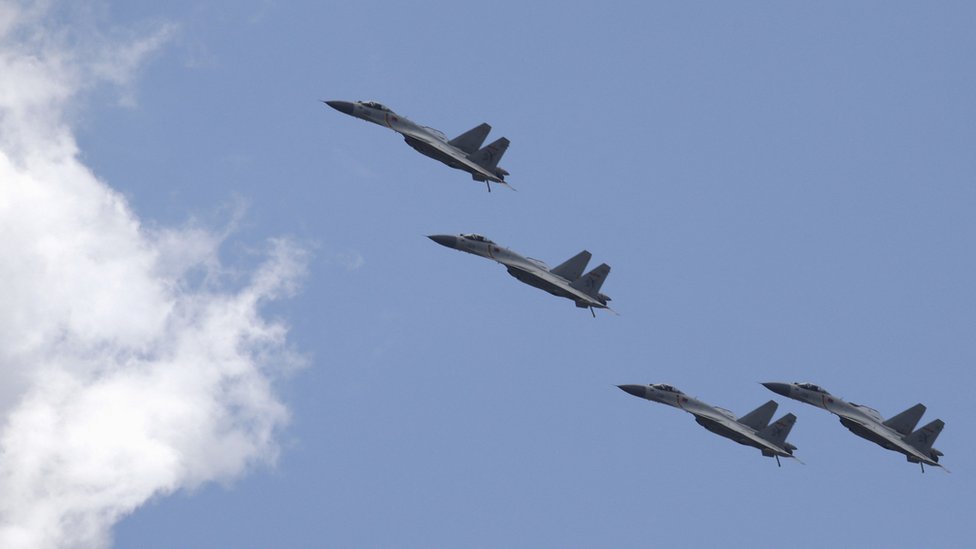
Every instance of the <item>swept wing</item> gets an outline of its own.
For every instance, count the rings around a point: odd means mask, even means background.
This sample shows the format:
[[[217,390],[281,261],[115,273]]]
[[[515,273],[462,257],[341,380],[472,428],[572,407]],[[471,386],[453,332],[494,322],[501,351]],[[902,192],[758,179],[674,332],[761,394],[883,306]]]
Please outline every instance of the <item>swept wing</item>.
[[[589,303],[603,307],[607,306],[602,303],[596,298],[571,286],[571,282],[533,264],[529,263],[510,261],[499,258],[494,258],[499,262],[509,267],[525,272],[557,287],[574,297],[578,301]]]
[[[688,411],[697,417],[716,423],[729,430],[733,431],[755,443],[759,447],[786,457],[794,457],[786,449],[775,444],[759,436],[751,429],[747,427],[717,410],[697,409]]]
[[[433,135],[423,131],[418,131],[405,127],[395,129],[400,133],[422,142],[425,144],[450,157],[457,162],[474,171],[479,175],[490,181],[508,186],[508,184],[494,174],[483,167],[469,159],[466,154]]]
[[[893,447],[897,448],[902,452],[915,458],[926,464],[933,466],[944,467],[934,461],[927,455],[923,453],[903,440],[902,437],[880,424],[870,421],[866,421],[862,418],[848,414],[837,414],[841,417],[859,425],[873,434],[883,439]]]

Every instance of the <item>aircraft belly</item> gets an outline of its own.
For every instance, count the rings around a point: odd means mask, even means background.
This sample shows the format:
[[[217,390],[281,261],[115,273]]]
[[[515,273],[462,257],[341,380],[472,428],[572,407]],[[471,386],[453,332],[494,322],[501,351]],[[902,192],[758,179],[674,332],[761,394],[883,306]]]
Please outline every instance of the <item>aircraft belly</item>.
[[[890,443],[890,441],[859,424],[845,418],[841,418],[839,421],[853,433],[860,437],[872,442],[886,449],[896,451],[900,451],[900,449]]]
[[[404,139],[407,144],[422,154],[438,161],[453,168],[472,173],[468,167],[458,162],[450,156],[422,141],[412,137],[404,135]]]
[[[512,267],[508,267],[509,274],[525,284],[541,289],[553,295],[561,297],[568,297],[572,299],[566,292],[557,286],[541,278],[524,271]]]
[[[726,427],[717,422],[696,416],[695,421],[711,432],[732,440],[740,444],[763,449],[750,439],[733,430]]]

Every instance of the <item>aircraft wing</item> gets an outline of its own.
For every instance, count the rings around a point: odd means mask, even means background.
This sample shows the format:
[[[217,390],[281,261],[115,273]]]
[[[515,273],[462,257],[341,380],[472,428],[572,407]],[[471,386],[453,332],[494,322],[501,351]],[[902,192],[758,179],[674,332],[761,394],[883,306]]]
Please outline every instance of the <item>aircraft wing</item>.
[[[476,172],[487,180],[508,186],[505,182],[494,174],[483,167],[469,159],[465,153],[425,132],[415,131],[408,129],[398,129],[399,132],[412,138],[419,140],[442,153],[450,157],[457,162]]]
[[[931,458],[920,451],[903,440],[902,437],[880,424],[868,421],[866,421],[862,418],[845,414],[841,416],[850,421],[856,423],[867,430],[880,437],[901,451],[927,464],[933,465],[941,467],[941,465],[934,463]]]
[[[752,429],[725,415],[717,410],[710,410],[698,409],[693,411],[689,410],[693,415],[718,424],[727,429],[733,431],[755,443],[758,447],[763,448],[776,453],[785,457],[794,457],[785,449],[757,435]]]
[[[496,259],[496,260],[510,268],[521,270],[559,288],[569,294],[573,295],[577,301],[581,301],[587,303],[592,303],[601,307],[607,307],[593,296],[587,294],[571,286],[569,282],[562,278],[548,271],[535,266],[520,262],[508,262]]]

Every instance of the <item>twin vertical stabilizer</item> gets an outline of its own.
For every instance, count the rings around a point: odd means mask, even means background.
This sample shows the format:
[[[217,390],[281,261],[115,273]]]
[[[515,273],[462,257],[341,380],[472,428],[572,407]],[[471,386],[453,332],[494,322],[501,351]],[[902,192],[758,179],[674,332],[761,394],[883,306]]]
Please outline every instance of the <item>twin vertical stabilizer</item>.
[[[478,150],[469,156],[470,160],[492,172],[496,171],[499,162],[509,146],[510,142],[507,138],[502,137],[487,146]]]
[[[905,440],[909,444],[923,453],[927,454],[932,450],[932,446],[944,427],[945,423],[941,419],[936,419],[918,430],[910,434]]]
[[[885,421],[884,425],[896,431],[904,436],[911,434],[927,408],[920,403]]]
[[[786,439],[797,418],[794,414],[788,413],[774,423],[756,433],[761,437],[779,446],[785,447],[786,443]]]
[[[767,427],[778,407],[778,405],[775,401],[771,400],[738,419],[737,421],[757,431],[761,431]]]
[[[572,282],[570,286],[573,288],[581,291],[592,297],[599,299],[600,294],[599,291],[607,277],[611,269],[609,265],[604,263]]]
[[[549,271],[569,281],[574,281],[581,277],[586,267],[592,256],[590,252],[584,250],[575,256],[562,263]]]
[[[452,146],[460,150],[469,155],[476,152],[481,146],[492,128],[488,123],[483,123],[447,142]]]

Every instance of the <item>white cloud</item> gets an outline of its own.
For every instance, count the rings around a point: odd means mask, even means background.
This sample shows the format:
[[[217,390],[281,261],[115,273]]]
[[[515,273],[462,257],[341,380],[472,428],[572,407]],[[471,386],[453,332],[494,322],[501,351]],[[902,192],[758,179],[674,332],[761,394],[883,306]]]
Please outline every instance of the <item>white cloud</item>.
[[[163,43],[173,28],[163,25],[143,37],[114,45],[100,35],[48,25],[44,9],[0,3],[0,225],[0,280],[3,284],[0,312],[0,547],[96,547],[109,545],[112,525],[152,497],[239,475],[252,464],[275,459],[274,435],[288,414],[271,387],[275,375],[296,365],[285,341],[286,326],[261,317],[261,303],[293,292],[305,269],[305,251],[283,239],[270,241],[265,262],[233,289],[225,287],[218,252],[224,235],[195,226],[146,230],[120,194],[99,180],[82,164],[65,111],[71,99],[105,81],[127,91],[140,62]]]

